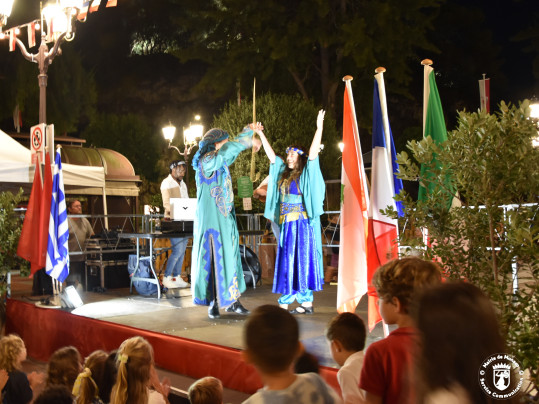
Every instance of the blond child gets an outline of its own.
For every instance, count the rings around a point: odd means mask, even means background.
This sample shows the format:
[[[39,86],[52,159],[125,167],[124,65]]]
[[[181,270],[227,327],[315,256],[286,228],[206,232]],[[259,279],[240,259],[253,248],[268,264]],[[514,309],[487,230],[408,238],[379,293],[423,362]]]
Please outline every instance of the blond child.
[[[330,344],[330,348],[332,356],[336,363],[341,367],[337,373],[337,377],[342,393],[343,399],[345,403],[357,403],[364,399],[364,395],[359,386],[359,382],[364,356],[363,350],[365,346],[366,334],[366,329],[363,321],[360,317],[353,313],[341,313],[333,318],[330,322],[326,330],[326,337]]]
[[[123,342],[118,350],[117,357],[117,362],[118,372],[116,382],[112,389],[110,404],[142,403],[140,404],[164,404],[168,403],[167,397],[170,389],[170,384],[165,381],[162,385],[159,381],[154,366],[153,349],[149,342],[142,337],[138,336],[127,339]]]
[[[243,353],[244,360],[254,366],[262,379],[264,387],[243,403],[251,404],[275,402],[280,403],[301,404],[342,403],[340,397],[324,381],[317,373],[295,374],[293,369],[295,361],[304,350],[299,340],[299,332],[297,320],[287,310],[271,305],[263,305],[256,309],[247,320],[244,330],[244,341],[245,349]]]
[[[33,391],[38,384],[42,383],[44,379],[44,375],[39,373],[33,372],[27,375],[22,370],[22,363],[26,358],[27,354],[25,345],[22,339],[18,335],[11,334],[0,338],[0,368],[4,370],[9,374],[5,385],[2,391],[3,402],[8,403],[18,403],[25,404],[31,402],[33,395]]]
[[[221,381],[214,377],[208,376],[198,380],[191,385],[188,390],[188,397],[191,404],[223,404],[223,387]]]
[[[360,378],[360,388],[365,390],[365,402],[370,403],[398,403],[405,404],[414,402],[413,379],[412,375],[414,368],[413,360],[414,352],[418,339],[417,331],[409,311],[416,298],[418,293],[427,287],[441,283],[441,272],[437,264],[414,257],[405,258],[392,260],[381,267],[375,272],[372,282],[376,289],[379,299],[379,307],[380,313],[385,323],[391,325],[397,325],[397,329],[393,331],[384,339],[371,344],[365,354],[363,366]]]

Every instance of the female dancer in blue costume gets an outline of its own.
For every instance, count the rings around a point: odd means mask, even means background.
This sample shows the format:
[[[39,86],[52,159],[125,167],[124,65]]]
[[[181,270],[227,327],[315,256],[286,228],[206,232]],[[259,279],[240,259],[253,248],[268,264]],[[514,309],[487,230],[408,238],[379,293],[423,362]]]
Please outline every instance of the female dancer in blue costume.
[[[208,315],[211,319],[220,317],[218,306],[227,307],[226,311],[241,314],[249,314],[239,301],[240,295],[246,288],[239,249],[239,238],[234,207],[234,197],[229,167],[243,150],[252,147],[258,152],[262,141],[253,138],[253,128],[246,127],[232,142],[228,140],[229,134],[223,130],[215,128],[208,131],[199,143],[199,149],[193,159],[193,166],[196,172],[197,196],[197,210],[194,224],[192,258],[192,286],[193,300],[195,304],[209,306]],[[259,131],[263,126],[250,125]]]
[[[325,195],[325,184],[321,173],[318,156],[320,148],[325,111],[320,109],[317,120],[317,128],[308,155],[302,146],[291,146],[287,148],[286,166],[280,157],[276,156],[267,139],[261,129],[255,129],[261,139],[265,151],[271,163],[265,211],[264,216],[280,225],[280,237],[275,269],[273,292],[283,294],[278,300],[281,307],[286,308],[296,300],[300,305],[290,312],[294,314],[310,314],[314,313],[313,302],[313,291],[321,290],[324,282],[323,277],[322,250],[320,216],[323,212],[323,202]]]

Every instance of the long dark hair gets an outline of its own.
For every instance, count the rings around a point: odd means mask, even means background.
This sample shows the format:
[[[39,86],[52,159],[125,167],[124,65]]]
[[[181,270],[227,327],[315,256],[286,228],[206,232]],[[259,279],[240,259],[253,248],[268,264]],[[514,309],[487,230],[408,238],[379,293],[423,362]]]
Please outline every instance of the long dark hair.
[[[289,147],[299,149],[303,151],[302,155],[298,154],[297,166],[293,169],[289,168],[285,160],[285,169],[280,178],[279,183],[279,187],[283,193],[287,193],[289,189],[290,185],[292,181],[298,181],[301,174],[302,174],[303,170],[307,163],[308,158],[308,154],[305,147],[298,144],[294,144]]]
[[[450,389],[457,384],[464,389],[473,403],[492,403],[497,402],[482,391],[478,381],[478,373],[483,362],[491,355],[506,352],[504,340],[501,335],[493,305],[480,289],[470,283],[457,282],[446,283],[427,289],[420,297],[414,315],[421,338],[418,362],[418,402],[423,402],[428,393],[440,389]],[[506,402],[516,402],[516,397]]]

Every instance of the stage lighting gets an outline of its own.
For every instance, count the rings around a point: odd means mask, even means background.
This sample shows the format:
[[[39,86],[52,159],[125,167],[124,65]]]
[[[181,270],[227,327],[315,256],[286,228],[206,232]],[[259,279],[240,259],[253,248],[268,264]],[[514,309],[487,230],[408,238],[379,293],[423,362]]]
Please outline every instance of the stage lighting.
[[[64,289],[60,296],[61,302],[62,307],[66,308],[73,309],[77,308],[83,305],[83,302],[74,286],[69,286]]]

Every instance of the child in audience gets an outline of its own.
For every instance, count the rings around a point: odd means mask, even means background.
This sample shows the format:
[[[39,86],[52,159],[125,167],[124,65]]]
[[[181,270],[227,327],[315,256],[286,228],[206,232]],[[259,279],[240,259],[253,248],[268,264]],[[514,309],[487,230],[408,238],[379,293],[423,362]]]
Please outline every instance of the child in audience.
[[[36,399],[33,404],[74,404],[73,397],[67,386],[63,385],[49,385],[42,391]]]
[[[343,399],[345,403],[356,403],[364,400],[364,395],[359,386],[359,381],[364,357],[363,350],[365,346],[366,334],[365,324],[360,317],[353,313],[341,313],[331,320],[326,331],[326,337],[330,343],[330,347],[332,356],[335,361],[341,367],[337,374],[337,378],[342,392]]]
[[[478,370],[483,362],[492,355],[506,352],[505,344],[500,332],[495,311],[490,301],[478,288],[471,284],[461,282],[457,283],[445,283],[425,291],[419,299],[415,317],[421,340],[417,367],[419,371],[418,402],[430,404],[440,403],[453,404],[490,403],[501,402],[485,394],[478,383]],[[516,396],[508,399],[504,399],[503,403],[520,402]],[[518,382],[518,377],[511,377],[511,381]],[[507,391],[514,389],[509,387]]]
[[[0,368],[4,370],[9,374],[2,392],[3,403],[16,404],[25,404],[30,403],[33,397],[33,391],[36,386],[43,381],[44,376],[35,372],[26,375],[22,370],[22,363],[26,358],[27,353],[25,345],[22,339],[18,335],[11,334],[0,338]]]
[[[107,366],[108,354],[102,350],[95,351],[87,357],[84,365],[84,369],[78,376],[73,389],[73,394],[76,398],[76,404],[99,404],[108,403],[110,396],[110,389],[107,390],[106,386],[112,386],[114,381],[109,379],[116,377],[116,373],[107,371]]]
[[[379,308],[381,316],[386,324],[396,324],[398,328],[392,332],[384,339],[371,344],[365,354],[363,366],[360,378],[360,388],[365,390],[365,402],[370,403],[395,403],[406,404],[414,402],[413,379],[412,375],[414,366],[413,362],[414,348],[417,343],[417,332],[409,310],[418,292],[426,287],[438,284],[441,279],[441,272],[437,264],[431,261],[426,261],[416,257],[407,257],[400,259],[395,259],[385,264],[376,271],[372,281],[379,298]]]
[[[56,350],[51,356],[47,368],[47,385],[65,385],[71,393],[78,374],[82,371],[82,360],[79,351],[73,346],[67,346]]]
[[[303,352],[296,361],[294,367],[294,372],[297,374],[314,372],[315,373],[319,373],[319,362],[318,358],[314,355],[304,350]]]
[[[188,390],[188,397],[191,404],[223,404],[223,387],[221,381],[217,378],[208,376],[198,380],[191,385]]]
[[[116,360],[118,371],[116,382],[112,389],[110,404],[142,403],[155,404],[164,404],[168,403],[167,397],[171,386],[159,382],[154,366],[153,351],[152,346],[143,337],[137,336],[125,340],[121,345],[118,351]]]
[[[297,320],[288,311],[274,305],[263,305],[254,310],[246,322],[244,330],[244,342],[245,348],[243,352],[244,360],[254,366],[262,379],[264,387],[244,402],[248,404],[265,403],[317,404],[322,403],[342,403],[340,397],[324,381],[317,373],[295,374],[293,370],[295,359],[299,357],[302,351],[302,345],[299,340],[299,332]]]

